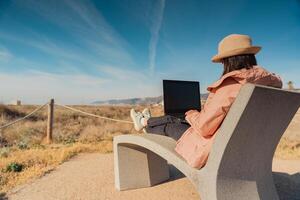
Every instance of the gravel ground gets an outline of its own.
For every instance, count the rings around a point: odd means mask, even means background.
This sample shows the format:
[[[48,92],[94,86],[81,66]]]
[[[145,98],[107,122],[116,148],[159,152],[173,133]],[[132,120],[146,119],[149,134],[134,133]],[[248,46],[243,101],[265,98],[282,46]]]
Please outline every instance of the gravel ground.
[[[193,186],[185,177],[178,179],[174,178],[170,181],[153,187],[120,192],[114,189],[113,158],[113,154],[95,154],[82,154],[61,165],[55,170],[39,179],[33,180],[29,183],[16,188],[8,193],[7,198],[14,200],[65,200],[141,200],[183,200],[187,199],[192,200],[199,200],[199,196]],[[273,163],[273,171],[282,173],[276,173],[275,180],[276,184],[279,189],[279,194],[282,200],[300,200],[300,161],[282,160],[275,160]]]

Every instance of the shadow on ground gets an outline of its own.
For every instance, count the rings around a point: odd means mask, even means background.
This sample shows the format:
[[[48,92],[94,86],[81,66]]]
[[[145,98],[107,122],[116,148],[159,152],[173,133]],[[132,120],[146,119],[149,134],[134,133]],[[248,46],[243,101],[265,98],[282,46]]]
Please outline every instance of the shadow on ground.
[[[0,200],[8,200],[7,196],[6,198],[6,193],[0,193]]]
[[[273,172],[273,176],[275,184],[280,200],[300,200],[300,173],[296,173],[292,175],[285,173],[277,172]]]
[[[169,164],[170,179],[167,181],[173,181],[184,177],[186,176],[175,167],[174,166]]]
[[[273,172],[273,176],[275,184],[280,200],[300,200],[300,173],[298,173],[291,175],[286,173],[278,172]],[[169,165],[170,173],[170,179],[167,181],[172,181],[185,177],[181,172],[172,165]]]

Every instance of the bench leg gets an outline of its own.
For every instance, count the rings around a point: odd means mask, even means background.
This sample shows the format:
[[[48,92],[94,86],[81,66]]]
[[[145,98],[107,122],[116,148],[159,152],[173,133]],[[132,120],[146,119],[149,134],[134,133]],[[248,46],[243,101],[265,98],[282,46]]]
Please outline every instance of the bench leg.
[[[167,180],[169,179],[169,169],[167,161],[160,157],[156,154],[144,148],[138,146],[127,144],[114,144],[114,159],[115,181],[115,186],[118,190],[137,189],[135,188],[149,187]]]

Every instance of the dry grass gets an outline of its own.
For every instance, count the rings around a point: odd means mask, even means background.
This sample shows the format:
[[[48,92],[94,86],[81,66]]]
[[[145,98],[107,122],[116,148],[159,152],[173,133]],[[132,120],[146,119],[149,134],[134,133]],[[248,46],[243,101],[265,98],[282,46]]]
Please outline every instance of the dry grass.
[[[67,110],[60,107],[55,107],[53,139],[55,143],[68,143],[78,141],[83,142],[100,141],[104,139],[108,139],[111,140],[114,135],[133,133],[135,132],[131,124],[118,123],[86,116],[82,114]],[[10,144],[16,145],[21,142],[30,145],[43,143],[46,132],[46,127],[47,111],[44,109],[32,117],[13,126],[7,128],[3,131],[0,134]],[[91,113],[107,117],[126,120],[130,121],[129,110],[132,108],[128,106],[74,106],[78,109]],[[0,106],[0,124],[4,124],[28,113],[37,107],[35,106],[5,106],[6,111],[1,113],[1,111],[4,106]],[[155,115],[160,115],[162,112],[159,107],[151,107]],[[142,110],[142,107],[137,107],[138,110]]]
[[[43,144],[46,131],[46,122],[47,116],[46,109],[41,111],[32,117],[0,132],[0,192],[6,192],[12,188],[25,182],[32,178],[41,176],[78,153],[87,152],[99,152],[104,153],[112,151],[112,139],[114,135],[135,133],[131,124],[125,124],[102,120],[73,112],[59,107],[55,107],[54,132],[53,131],[54,144],[49,146]],[[291,123],[277,148],[275,156],[281,159],[300,159],[300,110]],[[130,106],[76,106],[76,108],[98,115],[119,119],[130,120],[129,115]],[[25,115],[36,108],[36,106],[0,106],[0,124],[4,124]],[[24,166],[23,172],[6,172],[7,165],[16,162]],[[162,114],[162,107],[150,107],[154,116],[158,116]],[[140,112],[144,107],[137,107]],[[8,146],[1,148],[1,144]]]
[[[300,159],[300,140],[292,140],[286,137],[283,137],[278,145],[275,153],[275,157],[281,159]]]
[[[289,125],[282,138],[277,148],[275,153],[275,157],[282,159],[300,159],[300,108]]]

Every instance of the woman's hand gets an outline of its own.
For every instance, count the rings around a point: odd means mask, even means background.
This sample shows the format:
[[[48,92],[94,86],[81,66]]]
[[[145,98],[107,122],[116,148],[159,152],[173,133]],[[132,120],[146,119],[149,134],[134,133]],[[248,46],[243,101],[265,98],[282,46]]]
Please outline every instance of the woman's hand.
[[[190,110],[185,113],[186,116],[196,112],[200,112],[196,110]]]
[[[200,112],[196,110],[190,110],[186,112],[185,115],[185,119],[191,126],[190,119],[190,118],[193,114],[198,113]]]

